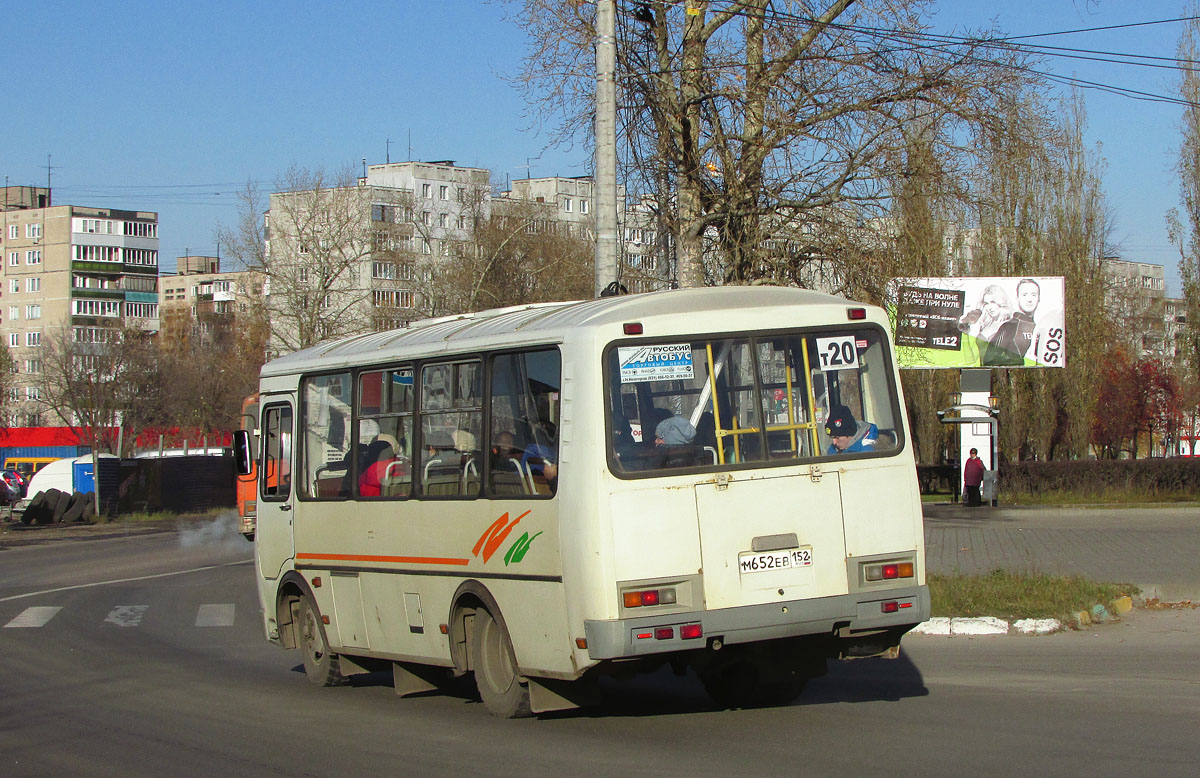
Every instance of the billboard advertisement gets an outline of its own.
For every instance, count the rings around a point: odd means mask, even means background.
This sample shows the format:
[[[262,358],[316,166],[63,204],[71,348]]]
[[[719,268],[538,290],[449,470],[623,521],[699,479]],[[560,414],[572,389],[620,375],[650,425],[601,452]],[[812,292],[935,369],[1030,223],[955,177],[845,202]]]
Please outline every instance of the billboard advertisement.
[[[889,286],[889,298],[896,303],[889,311],[895,324],[895,338],[900,368],[1037,367],[1065,367],[1066,345],[1064,320],[1065,302],[1064,277],[1029,277],[895,278]]]

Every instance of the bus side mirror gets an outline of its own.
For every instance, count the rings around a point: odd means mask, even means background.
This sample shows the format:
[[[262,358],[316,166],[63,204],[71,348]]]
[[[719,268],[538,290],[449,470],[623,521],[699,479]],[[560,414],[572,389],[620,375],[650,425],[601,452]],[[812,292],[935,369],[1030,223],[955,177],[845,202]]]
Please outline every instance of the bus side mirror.
[[[233,433],[233,446],[235,473],[239,476],[246,476],[251,474],[253,461],[249,431],[236,429]]]

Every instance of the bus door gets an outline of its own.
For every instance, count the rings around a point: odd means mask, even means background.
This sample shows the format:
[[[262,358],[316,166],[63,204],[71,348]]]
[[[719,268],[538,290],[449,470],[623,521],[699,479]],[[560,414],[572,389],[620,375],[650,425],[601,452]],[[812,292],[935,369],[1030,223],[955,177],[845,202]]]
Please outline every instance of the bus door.
[[[832,471],[810,476],[740,479],[736,476],[695,486],[706,606],[711,609],[846,594],[847,586],[839,473]]]
[[[845,546],[839,471],[814,461],[795,470],[732,471],[698,483],[695,492],[707,608],[720,608],[845,594],[848,590],[845,568]],[[709,344],[704,355],[710,395],[718,400],[705,406],[712,410],[717,464],[772,464],[812,458],[821,452],[817,408],[822,407],[821,386],[814,378],[811,338],[781,337]]]
[[[277,398],[264,398],[259,435],[257,529],[255,544],[257,565],[262,578],[277,579],[284,564],[294,556],[292,467],[293,457],[294,402],[290,397],[282,396]]]

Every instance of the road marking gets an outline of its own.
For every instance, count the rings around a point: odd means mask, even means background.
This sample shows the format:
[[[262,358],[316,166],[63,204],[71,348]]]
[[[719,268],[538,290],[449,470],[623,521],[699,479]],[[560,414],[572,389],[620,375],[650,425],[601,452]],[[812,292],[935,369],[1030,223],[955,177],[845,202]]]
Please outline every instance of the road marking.
[[[44,590],[0,598],[0,602],[4,602],[49,594],[121,583],[133,582],[174,576],[238,565],[250,564],[253,560],[248,559],[234,562],[156,574],[75,585]]]
[[[3,626],[7,628],[34,628],[43,626],[61,610],[61,606],[34,606],[26,609],[20,614]]]
[[[135,627],[139,626],[145,614],[149,607],[148,605],[125,605],[114,607],[105,619],[105,623],[110,623],[122,627]]]
[[[234,625],[235,604],[204,604],[200,606],[195,626],[200,627],[230,627]]]

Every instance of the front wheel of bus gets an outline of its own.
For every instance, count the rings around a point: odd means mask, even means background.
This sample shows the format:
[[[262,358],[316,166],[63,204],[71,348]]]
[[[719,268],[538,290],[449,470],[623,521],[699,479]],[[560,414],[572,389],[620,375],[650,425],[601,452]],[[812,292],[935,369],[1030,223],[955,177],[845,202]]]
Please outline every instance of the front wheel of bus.
[[[519,718],[531,715],[530,699],[528,681],[519,675],[511,642],[504,628],[486,609],[480,608],[475,614],[470,646],[470,659],[480,697],[492,716],[507,718]]]
[[[338,655],[330,652],[322,622],[316,607],[308,597],[304,597],[301,602],[297,641],[302,653],[305,671],[309,680],[318,686],[335,686],[343,684],[345,680],[340,671]]]

